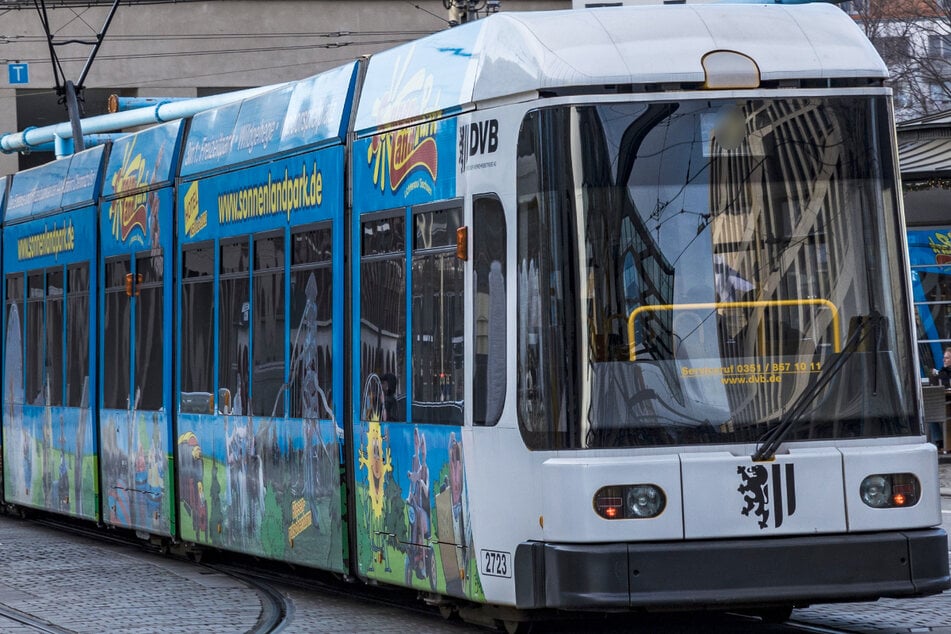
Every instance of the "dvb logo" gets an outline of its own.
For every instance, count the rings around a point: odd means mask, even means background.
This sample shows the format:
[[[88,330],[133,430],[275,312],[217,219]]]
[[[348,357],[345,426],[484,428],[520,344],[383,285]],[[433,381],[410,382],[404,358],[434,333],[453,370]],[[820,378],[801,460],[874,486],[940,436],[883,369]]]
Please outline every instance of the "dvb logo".
[[[478,155],[493,153],[498,150],[498,120],[490,118],[490,120],[472,123],[466,126],[459,126],[459,161],[461,170],[465,170],[469,158]]]

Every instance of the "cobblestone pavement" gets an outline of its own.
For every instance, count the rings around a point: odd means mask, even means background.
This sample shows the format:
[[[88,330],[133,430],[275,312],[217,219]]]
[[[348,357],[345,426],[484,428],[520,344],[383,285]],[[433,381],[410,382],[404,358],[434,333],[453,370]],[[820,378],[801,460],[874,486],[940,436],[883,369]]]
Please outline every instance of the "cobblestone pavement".
[[[255,591],[236,580],[187,563],[164,558],[133,548],[98,543],[88,538],[70,535],[3,515],[0,524],[0,604],[26,615],[34,615],[59,628],[77,632],[176,633],[245,631],[255,624],[260,613],[260,601]],[[0,631],[8,632],[13,621],[0,619]]]
[[[0,514],[0,634],[35,634],[38,629],[19,620],[30,618],[47,632],[105,634],[237,634],[253,629],[262,613],[263,597],[244,582],[202,566],[161,556],[132,546],[104,543]],[[356,632],[428,634],[446,632],[465,633],[485,630],[464,625],[450,627],[435,614],[431,617],[384,605],[362,605],[357,615],[352,601],[342,596],[316,596],[312,592],[283,587],[278,589],[289,601],[290,624],[280,630],[284,634],[306,634],[314,632]]]

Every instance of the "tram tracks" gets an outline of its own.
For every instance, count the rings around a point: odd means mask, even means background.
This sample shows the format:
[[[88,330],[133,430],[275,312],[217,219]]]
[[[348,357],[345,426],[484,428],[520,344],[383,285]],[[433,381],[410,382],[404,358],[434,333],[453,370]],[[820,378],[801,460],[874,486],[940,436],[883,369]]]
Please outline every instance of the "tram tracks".
[[[200,563],[201,556],[190,557],[186,551],[173,555],[166,544],[155,544],[118,533],[105,532],[100,529],[70,522],[63,522],[48,518],[34,517],[27,520],[36,525],[103,543],[149,552],[159,557],[168,556],[200,566],[233,579],[254,591],[259,600],[260,613],[254,625],[246,630],[246,634],[278,634],[289,624],[293,614],[293,605],[280,590],[267,580],[249,570],[238,567]],[[2,626],[4,618],[35,630],[52,634],[75,634],[74,630],[67,629],[0,603],[0,632],[6,631]]]
[[[14,622],[19,630],[25,627],[31,630],[48,634],[77,634],[74,630],[61,627],[42,619],[8,606],[0,604],[0,631],[8,631],[7,622]],[[9,629],[13,629],[12,625]]]
[[[293,605],[282,592],[273,585],[243,572],[207,564],[198,564],[215,571],[240,581],[255,591],[258,595],[261,607],[261,612],[257,621],[251,629],[247,630],[246,634],[276,634],[280,632],[291,622],[293,613]]]

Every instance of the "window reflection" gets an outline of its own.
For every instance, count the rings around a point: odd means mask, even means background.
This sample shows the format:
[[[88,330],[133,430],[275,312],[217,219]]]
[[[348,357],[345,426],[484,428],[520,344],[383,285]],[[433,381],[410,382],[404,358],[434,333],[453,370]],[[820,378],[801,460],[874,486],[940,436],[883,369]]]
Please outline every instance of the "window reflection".
[[[195,245],[184,250],[182,254],[182,300],[181,331],[182,335],[181,356],[181,408],[183,412],[212,413],[214,346],[214,268],[215,256],[214,245],[209,242]]]
[[[506,394],[507,325],[505,273],[506,269],[506,232],[504,212],[500,201],[495,196],[480,196],[473,199],[473,271],[474,303],[473,336],[474,358],[473,395],[473,424],[495,425],[501,416]]]
[[[883,315],[885,327],[861,351],[848,353],[846,366],[810,404],[796,433],[807,438],[910,433],[913,415],[905,365],[910,336],[901,312],[902,276],[892,258],[879,258],[898,241],[886,104],[870,98],[619,103],[538,110],[526,117],[519,137],[517,365],[519,423],[527,444],[537,448],[586,447],[754,441],[814,384],[822,371],[872,316]]]
[[[414,216],[415,228],[412,275],[413,305],[412,321],[413,327],[413,401],[412,414],[414,422],[462,423],[464,334],[463,305],[463,261],[458,259],[455,252],[455,231],[461,224],[461,208],[418,213]]]
[[[292,252],[290,334],[291,341],[290,396],[290,413],[292,417],[332,419],[334,402],[332,366],[333,334],[332,324],[333,302],[333,280],[331,262],[332,233],[329,227],[296,232],[292,237]]]
[[[163,344],[165,339],[163,327],[164,315],[164,303],[162,277],[162,255],[140,254],[136,259],[136,272],[143,277],[137,288],[138,293],[135,298],[136,314],[135,369],[135,381],[136,389],[133,398],[138,399],[137,409],[155,411],[162,409],[164,389],[163,368],[164,363]]]
[[[130,358],[131,346],[130,335],[131,321],[130,317],[131,299],[126,293],[126,275],[130,273],[130,262],[127,256],[109,261],[105,264],[105,322],[103,332],[108,334],[104,339],[104,368],[109,369],[103,372],[103,407],[107,409],[127,409],[131,407],[130,396]]]
[[[4,358],[4,403],[24,405],[24,362],[23,353],[24,277],[21,273],[6,276],[6,312]]]
[[[406,421],[405,387],[406,329],[406,279],[405,218],[400,215],[389,215],[364,221],[361,226],[362,257],[360,279],[361,294],[360,327],[361,372],[363,389],[361,415],[365,420],[388,421]]]
[[[67,284],[68,288],[67,301],[67,374],[66,405],[73,407],[89,407],[90,402],[89,365],[90,318],[89,309],[89,264],[81,264],[70,267],[67,271]]]
[[[249,410],[250,315],[249,242],[247,236],[237,241],[220,245],[219,309],[218,326],[219,345],[218,349],[219,365],[218,387],[227,395],[218,406],[224,414],[245,415]]]

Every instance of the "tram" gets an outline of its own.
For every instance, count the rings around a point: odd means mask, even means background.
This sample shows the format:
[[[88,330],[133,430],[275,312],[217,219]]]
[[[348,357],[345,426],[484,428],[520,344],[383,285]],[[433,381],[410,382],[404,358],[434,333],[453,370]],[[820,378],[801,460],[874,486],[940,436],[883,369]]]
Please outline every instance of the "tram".
[[[498,619],[508,627],[563,611],[747,609],[782,621],[796,605],[935,594],[951,586],[934,447],[924,439],[891,104],[885,66],[854,23],[835,6],[710,4],[497,14],[190,117],[154,126],[3,180],[3,492],[7,504],[98,521],[155,540],[242,553],[328,571],[365,583],[411,588],[449,614]]]

